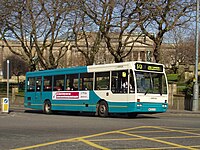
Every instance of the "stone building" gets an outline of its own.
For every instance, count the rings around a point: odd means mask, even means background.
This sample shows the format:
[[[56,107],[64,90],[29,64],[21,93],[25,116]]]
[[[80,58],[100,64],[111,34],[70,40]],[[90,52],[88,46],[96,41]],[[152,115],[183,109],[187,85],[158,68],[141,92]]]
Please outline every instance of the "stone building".
[[[138,60],[143,61],[153,61],[154,59],[152,54],[153,48],[153,41],[151,41],[148,37],[144,36],[140,36],[134,44],[133,48],[131,52],[124,60],[127,61],[134,61]],[[77,49],[74,42],[72,40],[71,45],[71,49],[68,53],[63,62],[65,62],[64,67],[72,66],[76,66],[85,65],[84,57],[83,56]],[[114,63],[114,58],[110,53],[107,48],[105,41],[102,41],[100,44],[99,50],[97,54],[95,56],[95,60],[94,64],[103,64]],[[128,51],[130,48],[132,44],[132,40],[133,42],[138,36],[137,34],[133,34],[132,36],[127,43],[131,43],[126,45],[125,51]],[[111,43],[113,47],[117,47],[118,41],[118,35],[114,34],[112,36],[112,41]],[[78,44],[79,45],[80,45],[81,50],[86,51],[87,49],[86,45],[84,41],[85,40],[80,40]],[[90,33],[90,36],[91,38],[88,38],[89,42],[92,46],[93,44],[93,40],[96,38],[92,38],[95,33]],[[123,35],[122,41],[125,40],[128,35]],[[78,61],[76,60],[82,60],[80,61],[76,62]]]

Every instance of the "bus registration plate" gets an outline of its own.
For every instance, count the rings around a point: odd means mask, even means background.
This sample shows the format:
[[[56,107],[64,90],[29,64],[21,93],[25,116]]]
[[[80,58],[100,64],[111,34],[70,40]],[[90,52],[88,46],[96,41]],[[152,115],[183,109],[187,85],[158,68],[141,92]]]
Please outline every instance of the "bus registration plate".
[[[156,111],[156,108],[149,108],[148,111]]]

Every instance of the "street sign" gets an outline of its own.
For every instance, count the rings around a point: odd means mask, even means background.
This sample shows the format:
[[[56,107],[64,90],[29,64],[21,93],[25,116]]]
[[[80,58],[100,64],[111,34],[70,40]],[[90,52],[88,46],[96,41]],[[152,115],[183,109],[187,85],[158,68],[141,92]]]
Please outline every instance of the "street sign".
[[[9,99],[7,98],[2,98],[1,100],[1,104],[2,108],[1,111],[4,112],[8,113],[9,111]]]

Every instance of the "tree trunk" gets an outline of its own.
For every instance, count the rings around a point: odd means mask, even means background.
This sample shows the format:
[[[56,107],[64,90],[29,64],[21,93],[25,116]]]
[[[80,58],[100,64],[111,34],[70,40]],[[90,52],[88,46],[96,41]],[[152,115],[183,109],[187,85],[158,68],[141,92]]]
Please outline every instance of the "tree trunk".
[[[91,56],[86,58],[85,56],[86,60],[86,65],[88,66],[89,65],[93,65],[94,63],[94,56]]]
[[[123,62],[123,59],[121,57],[117,57],[115,54],[115,56],[113,55],[115,59],[114,59],[116,64],[117,63]]]
[[[160,55],[161,48],[162,40],[159,40],[159,41],[155,43],[154,52],[153,53],[156,63],[159,63],[161,58]]]

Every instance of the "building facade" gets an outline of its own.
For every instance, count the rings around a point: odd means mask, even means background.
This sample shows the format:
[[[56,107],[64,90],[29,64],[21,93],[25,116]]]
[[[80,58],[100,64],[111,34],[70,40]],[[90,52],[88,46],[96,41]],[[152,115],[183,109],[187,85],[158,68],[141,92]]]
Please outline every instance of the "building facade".
[[[144,61],[153,61],[153,42],[145,36],[141,36],[134,44],[133,48],[129,55],[123,60],[126,61],[137,61],[135,60]],[[85,59],[85,58],[81,52],[76,48],[75,44],[76,43],[72,40],[70,44],[69,49],[64,56],[60,61],[58,68],[61,68],[75,66],[82,66],[86,64]],[[98,52],[95,55],[94,64],[103,64],[112,63],[114,62],[114,58],[110,53],[106,47],[106,43],[103,41],[99,44],[101,45]],[[3,66],[8,57],[14,55],[9,49],[9,48],[5,43],[4,41],[0,41],[0,79],[3,80],[2,75],[3,77]],[[17,41],[8,41],[9,46],[16,51],[23,51],[22,46],[21,48],[21,43]],[[83,51],[87,49],[83,42],[80,39],[79,43],[81,46],[81,50],[83,50]],[[131,41],[127,46],[125,50],[125,51],[130,49],[131,45]],[[58,43],[54,48],[55,53],[59,47]],[[118,45],[117,41],[113,40],[112,43],[114,45]],[[38,68],[36,69],[42,69],[40,65],[38,63]],[[133,35],[132,39],[137,38],[135,37],[137,36]],[[125,34],[123,41],[124,39],[125,41],[126,35]],[[92,43],[92,39],[93,38],[89,39]]]

